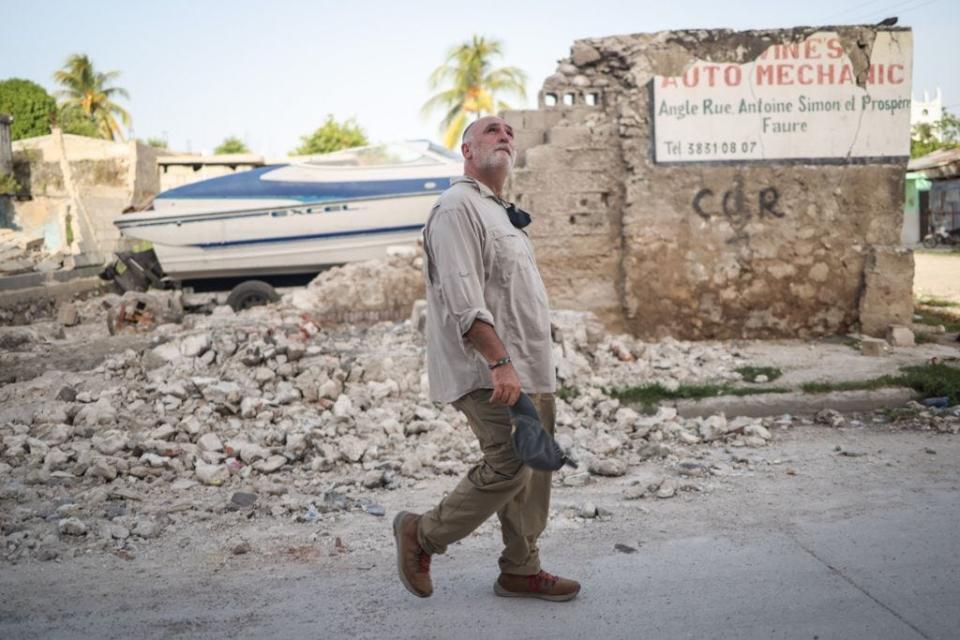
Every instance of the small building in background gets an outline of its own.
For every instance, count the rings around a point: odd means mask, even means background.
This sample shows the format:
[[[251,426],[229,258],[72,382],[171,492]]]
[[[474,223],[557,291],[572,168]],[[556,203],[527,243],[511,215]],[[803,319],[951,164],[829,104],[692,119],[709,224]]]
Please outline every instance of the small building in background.
[[[960,148],[938,150],[925,156],[909,161],[905,182],[906,193],[902,237],[903,244],[908,246],[917,244],[929,233],[941,225],[948,230],[960,228]]]
[[[245,171],[266,165],[265,159],[259,155],[246,153],[242,154],[228,154],[207,156],[195,154],[175,154],[163,155],[157,158],[157,167],[160,192],[166,191],[183,185],[203,180]]]
[[[918,100],[911,95],[911,112],[910,123],[912,128],[919,124],[926,124],[933,125],[943,118],[944,112],[941,90],[938,87],[932,100],[926,91],[923,95],[923,100]],[[942,135],[935,129],[933,129],[933,134],[939,141]]]

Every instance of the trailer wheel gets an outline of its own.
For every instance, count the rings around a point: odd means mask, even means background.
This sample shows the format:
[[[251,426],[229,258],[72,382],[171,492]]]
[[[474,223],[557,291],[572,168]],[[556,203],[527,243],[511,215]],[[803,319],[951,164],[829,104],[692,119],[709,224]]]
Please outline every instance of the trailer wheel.
[[[278,301],[280,296],[271,285],[265,282],[257,280],[249,280],[241,283],[232,289],[227,299],[227,304],[236,311],[252,308],[250,307],[265,305],[269,303]]]

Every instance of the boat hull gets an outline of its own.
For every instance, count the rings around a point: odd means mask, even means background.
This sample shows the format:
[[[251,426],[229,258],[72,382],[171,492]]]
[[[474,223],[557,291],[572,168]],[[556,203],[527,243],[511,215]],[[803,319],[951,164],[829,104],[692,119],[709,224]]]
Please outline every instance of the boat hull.
[[[248,210],[169,215],[152,212],[124,215],[115,223],[125,235],[151,242],[165,274],[175,280],[304,273],[316,272],[329,265],[386,257],[389,247],[416,244],[428,215],[439,194],[429,193],[406,196],[336,202],[326,201],[318,203]]]

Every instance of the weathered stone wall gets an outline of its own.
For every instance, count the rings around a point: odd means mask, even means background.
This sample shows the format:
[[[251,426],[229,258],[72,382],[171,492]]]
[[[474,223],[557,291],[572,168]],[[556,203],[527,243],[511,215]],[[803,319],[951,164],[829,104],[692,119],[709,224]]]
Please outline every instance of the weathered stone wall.
[[[899,244],[905,158],[851,162],[771,161],[657,164],[654,160],[652,77],[679,74],[697,59],[748,62],[775,43],[801,40],[810,30],[737,32],[723,31],[669,32],[577,41],[555,74],[545,81],[538,110],[503,113],[516,130],[520,157],[508,194],[536,216],[532,231],[539,261],[554,306],[594,311],[609,327],[646,337],[717,338],[749,337],[770,338],[837,334],[858,328],[861,316],[870,318],[870,332],[882,334],[911,308],[912,260],[871,257]],[[837,29],[858,76],[869,61],[872,28]],[[887,293],[869,291],[881,281]]]
[[[93,237],[83,239],[104,259],[129,244],[120,234],[113,222],[125,209],[145,206],[159,191],[159,178],[156,167],[156,161],[161,152],[137,141],[117,142],[64,134],[63,144],[73,182],[89,221],[89,230]],[[74,233],[85,233],[78,220],[77,203],[73,201],[64,180],[60,146],[54,134],[19,141],[13,145],[15,176],[32,200],[17,204],[18,222],[26,229],[45,229],[45,236],[51,236],[50,229],[62,227],[68,214]],[[56,242],[63,244],[66,234],[60,233]],[[60,245],[47,248],[56,250]]]

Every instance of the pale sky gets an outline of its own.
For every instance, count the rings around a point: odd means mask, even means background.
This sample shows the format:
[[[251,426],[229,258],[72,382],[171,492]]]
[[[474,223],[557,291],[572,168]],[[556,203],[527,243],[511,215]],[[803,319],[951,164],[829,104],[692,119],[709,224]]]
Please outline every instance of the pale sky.
[[[500,64],[518,66],[528,74],[527,101],[511,100],[512,107],[535,107],[538,89],[576,39],[684,28],[777,28],[809,25],[870,24],[894,15],[914,30],[914,94],[941,88],[945,106],[960,114],[960,3],[955,0],[807,0],[800,2],[690,0],[667,2],[600,0],[526,2],[328,1],[175,0],[156,2],[106,1],[0,0],[0,79],[20,76],[55,91],[52,75],[72,53],[88,53],[99,71],[120,70],[118,82],[132,97],[121,103],[132,113],[135,137],[166,137],[172,149],[208,153],[227,136],[237,135],[254,151],[275,157],[289,152],[331,112],[338,120],[353,116],[373,141],[427,138],[438,140],[439,112],[427,121],[419,116],[420,107],[431,94],[426,82],[430,72],[444,61],[448,49],[476,34],[502,41],[505,55]]]

